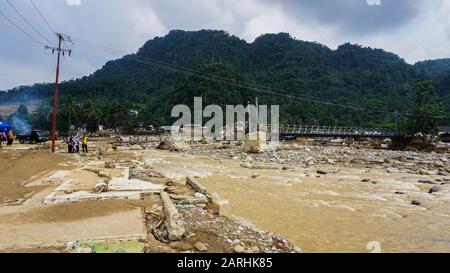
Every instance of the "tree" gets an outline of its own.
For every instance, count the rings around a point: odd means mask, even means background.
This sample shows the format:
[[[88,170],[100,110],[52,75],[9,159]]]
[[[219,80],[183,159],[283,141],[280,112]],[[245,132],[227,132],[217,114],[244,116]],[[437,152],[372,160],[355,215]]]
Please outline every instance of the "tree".
[[[407,135],[413,135],[422,134],[425,139],[427,135],[437,136],[438,132],[438,127],[440,119],[439,117],[443,112],[443,107],[438,101],[437,95],[431,81],[426,81],[422,82],[418,82],[414,87],[414,90],[416,94],[415,100],[410,110],[410,116],[407,121]]]
[[[22,104],[18,107],[18,108],[17,112],[16,112],[18,116],[21,116],[19,117],[23,118],[28,116],[28,110],[26,106]]]
[[[61,112],[67,119],[68,117],[69,125],[69,130],[72,126],[72,119],[78,117],[79,113],[80,110],[78,106],[74,101],[73,97],[69,96],[63,99],[61,106]]]

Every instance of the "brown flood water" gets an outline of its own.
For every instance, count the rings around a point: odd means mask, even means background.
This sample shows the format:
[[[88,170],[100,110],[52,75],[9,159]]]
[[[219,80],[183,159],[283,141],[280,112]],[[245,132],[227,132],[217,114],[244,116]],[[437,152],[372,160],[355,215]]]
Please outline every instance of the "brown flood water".
[[[427,194],[430,186],[418,184],[418,180],[425,177],[409,174],[387,174],[383,169],[345,168],[338,174],[316,177],[316,169],[266,170],[253,170],[242,168],[239,161],[214,159],[205,157],[159,151],[144,151],[144,158],[160,172],[181,182],[187,175],[199,177],[199,181],[211,191],[230,201],[228,208],[232,216],[247,220],[262,230],[280,234],[298,246],[305,252],[370,252],[369,242],[379,242],[382,252],[450,252],[450,195],[448,186],[444,186],[443,192],[433,195]],[[411,205],[411,201],[417,199],[423,203],[421,207]],[[362,183],[361,179],[370,179],[378,183]],[[260,176],[252,179],[253,173]],[[429,180],[439,178],[430,176]],[[403,195],[395,194],[402,191]]]

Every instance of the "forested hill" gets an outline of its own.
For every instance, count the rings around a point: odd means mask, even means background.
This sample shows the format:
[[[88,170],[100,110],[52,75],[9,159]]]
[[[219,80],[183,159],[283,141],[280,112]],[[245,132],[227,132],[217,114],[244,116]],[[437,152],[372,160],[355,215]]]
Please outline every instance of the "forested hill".
[[[450,62],[446,60],[428,61],[411,66],[398,56],[380,49],[366,48],[348,43],[333,51],[322,44],[293,39],[290,35],[285,33],[262,35],[251,44],[223,31],[204,30],[200,31],[183,31],[175,30],[164,36],[148,41],[138,52],[107,63],[92,75],[62,83],[60,88],[61,96],[72,96],[77,103],[89,105],[91,109],[102,109],[98,113],[98,123],[104,123],[110,126],[121,126],[123,122],[161,124],[169,122],[170,110],[175,104],[192,102],[193,95],[205,97],[205,104],[244,104],[258,96],[262,104],[280,104],[283,122],[331,125],[353,125],[376,126],[392,124],[392,115],[373,112],[364,109],[394,110],[407,111],[414,95],[411,87],[416,81],[429,79],[433,80],[447,112],[450,113]],[[0,95],[0,103],[39,96],[45,98],[52,96],[53,84],[38,84],[31,87],[24,87]],[[128,109],[135,109],[140,114],[130,116]],[[292,94],[291,98],[287,96],[279,96],[275,93]]]

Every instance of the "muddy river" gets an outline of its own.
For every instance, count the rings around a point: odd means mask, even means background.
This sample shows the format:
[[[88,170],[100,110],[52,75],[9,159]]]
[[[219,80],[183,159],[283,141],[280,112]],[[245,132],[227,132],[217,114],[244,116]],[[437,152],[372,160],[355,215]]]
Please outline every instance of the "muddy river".
[[[425,178],[414,174],[387,174],[383,168],[343,167],[340,173],[317,177],[317,168],[305,169],[292,166],[287,170],[252,170],[241,167],[241,161],[216,159],[208,157],[152,150],[138,153],[159,172],[177,181],[184,182],[186,176],[195,176],[211,192],[217,193],[229,202],[227,209],[230,216],[245,220],[262,230],[281,234],[306,252],[369,252],[373,251],[390,252],[450,252],[450,195],[448,186],[444,186],[443,191],[432,195],[428,193],[430,185],[419,184],[417,180]],[[421,200],[422,206],[411,205],[411,200]],[[428,176],[429,180],[439,177]],[[366,179],[370,182],[361,182]]]

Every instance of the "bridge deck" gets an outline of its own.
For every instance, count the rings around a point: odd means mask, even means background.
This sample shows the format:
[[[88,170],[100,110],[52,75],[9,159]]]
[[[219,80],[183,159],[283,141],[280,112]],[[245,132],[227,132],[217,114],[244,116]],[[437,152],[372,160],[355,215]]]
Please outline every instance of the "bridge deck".
[[[372,128],[350,127],[344,127],[322,126],[290,125],[292,126],[280,126],[280,135],[301,136],[312,136],[335,137],[367,137],[386,138],[398,136],[395,130],[379,128]]]

